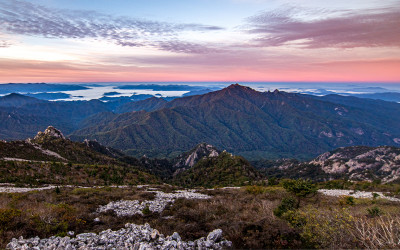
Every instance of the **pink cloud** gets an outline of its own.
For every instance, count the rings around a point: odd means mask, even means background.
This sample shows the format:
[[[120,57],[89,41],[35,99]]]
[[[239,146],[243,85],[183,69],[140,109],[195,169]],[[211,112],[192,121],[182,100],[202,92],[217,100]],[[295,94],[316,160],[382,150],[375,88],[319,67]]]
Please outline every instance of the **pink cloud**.
[[[289,9],[281,11],[267,12],[261,14],[250,18],[249,32],[258,36],[254,41],[256,46],[280,46],[290,42],[297,42],[301,45],[308,48],[315,48],[336,47],[343,48],[366,47],[374,47],[389,46],[400,47],[400,14],[399,5],[392,8],[373,10],[354,13],[356,12],[346,11],[341,15],[332,17],[322,17],[319,19],[307,21],[292,17],[296,14],[296,9]]]

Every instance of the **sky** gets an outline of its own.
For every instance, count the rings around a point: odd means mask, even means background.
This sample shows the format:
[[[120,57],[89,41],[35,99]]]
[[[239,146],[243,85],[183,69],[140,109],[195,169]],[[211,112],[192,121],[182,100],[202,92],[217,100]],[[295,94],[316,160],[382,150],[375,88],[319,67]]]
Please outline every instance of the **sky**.
[[[0,83],[17,82],[142,82],[158,81],[167,82],[214,81],[240,82],[244,81],[329,82],[400,82],[400,0],[244,0],[43,0],[0,0]]]

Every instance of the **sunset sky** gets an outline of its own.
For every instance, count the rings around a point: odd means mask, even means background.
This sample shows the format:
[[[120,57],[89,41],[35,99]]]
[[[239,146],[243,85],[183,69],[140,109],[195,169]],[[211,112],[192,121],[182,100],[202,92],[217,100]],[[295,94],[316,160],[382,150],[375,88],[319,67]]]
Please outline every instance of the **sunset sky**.
[[[15,82],[86,82],[191,81],[261,81],[400,82],[400,0],[233,0],[30,0],[0,0],[0,83]]]

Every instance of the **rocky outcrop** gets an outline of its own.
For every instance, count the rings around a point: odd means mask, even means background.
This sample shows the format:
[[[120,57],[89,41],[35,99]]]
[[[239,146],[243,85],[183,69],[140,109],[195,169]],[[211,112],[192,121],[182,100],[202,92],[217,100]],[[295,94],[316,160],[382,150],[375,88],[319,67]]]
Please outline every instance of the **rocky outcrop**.
[[[285,161],[273,163],[267,163],[263,165],[261,161],[257,166],[262,169],[267,176],[274,176],[278,178],[300,178],[311,179],[315,181],[326,181],[336,179],[346,179],[354,181],[369,181],[380,180],[384,183],[392,182],[400,179],[400,148],[388,146],[373,147],[363,146],[355,146],[351,147],[345,147],[321,154],[313,160],[305,162],[291,161]]]
[[[151,228],[149,224],[142,225],[128,224],[120,230],[114,231],[110,229],[103,231],[98,234],[92,233],[86,233],[78,234],[76,238],[64,237],[53,237],[42,239],[38,237],[27,239],[22,238],[14,239],[7,245],[7,249],[100,249],[185,249],[220,249],[232,247],[232,242],[223,239],[221,229],[217,229],[209,233],[207,237],[203,237],[194,241],[183,241],[177,231],[171,235],[166,237],[155,229]]]
[[[43,132],[38,132],[38,133],[34,138],[35,141],[43,141],[47,139],[65,139],[65,138],[61,131],[57,129],[52,126],[50,126]]]
[[[177,162],[174,166],[174,168],[190,168],[194,166],[199,160],[205,157],[217,157],[220,153],[220,151],[213,146],[209,144],[203,143],[201,143],[189,152],[181,155],[180,157],[179,155]]]
[[[384,146],[375,148],[360,146],[355,147],[341,148],[334,151],[325,153],[324,153],[309,163],[320,167],[326,174],[347,174],[351,180],[371,180],[374,178],[380,178],[385,182],[389,182],[400,178],[400,148]],[[372,177],[371,172],[375,174]]]

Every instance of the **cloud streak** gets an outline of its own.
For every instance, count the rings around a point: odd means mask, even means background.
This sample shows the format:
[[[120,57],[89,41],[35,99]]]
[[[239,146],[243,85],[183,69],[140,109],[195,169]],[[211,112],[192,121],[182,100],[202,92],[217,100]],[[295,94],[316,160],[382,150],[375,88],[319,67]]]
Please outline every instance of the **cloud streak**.
[[[0,28],[5,33],[52,38],[66,38],[79,39],[88,38],[105,40],[122,46],[137,47],[154,47],[163,50],[187,53],[205,53],[210,51],[206,46],[187,42],[179,40],[179,34],[186,31],[192,31],[203,32],[221,30],[222,28],[217,26],[197,24],[177,24],[164,22],[160,22],[124,17],[117,17],[92,11],[76,11],[57,9],[53,9],[23,1],[17,0],[2,0],[0,3]],[[176,50],[173,46],[177,46]]]
[[[4,48],[9,47],[12,45],[6,41],[2,40],[0,40],[0,48]]]
[[[325,48],[329,47],[344,48],[367,47],[380,47],[384,46],[393,47],[400,47],[400,10],[398,6],[392,8],[378,9],[366,11],[362,13],[357,13],[353,11],[343,11],[340,15],[336,15],[318,19],[308,20],[301,19],[295,15],[302,10],[291,8],[275,11],[269,11],[249,18],[248,28],[247,32],[257,35],[257,38],[253,40],[253,46],[280,46],[292,43],[307,48]]]

